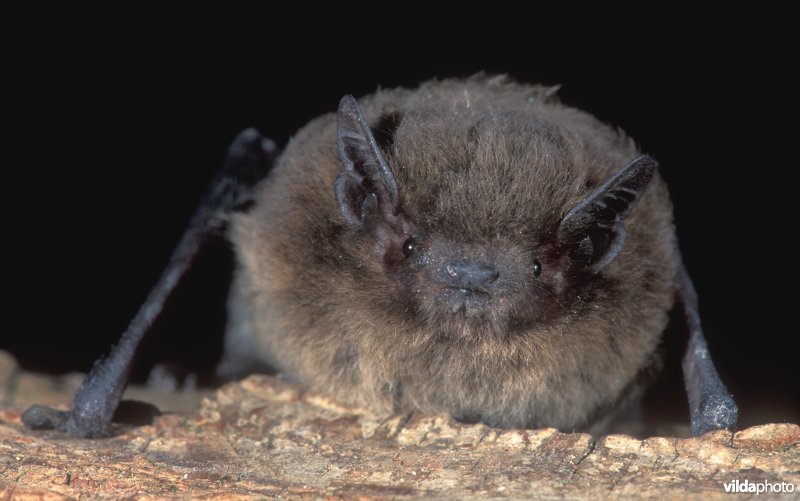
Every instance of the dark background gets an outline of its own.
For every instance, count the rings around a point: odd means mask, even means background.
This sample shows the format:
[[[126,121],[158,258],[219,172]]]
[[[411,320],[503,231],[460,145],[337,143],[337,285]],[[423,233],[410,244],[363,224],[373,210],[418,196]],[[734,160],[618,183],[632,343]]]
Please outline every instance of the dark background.
[[[116,340],[155,281],[183,227],[237,132],[252,125],[282,144],[309,119],[334,109],[343,94],[364,95],[380,87],[413,86],[432,77],[467,76],[479,71],[508,73],[520,81],[561,85],[561,99],[623,129],[660,162],[673,197],[681,247],[699,293],[708,342],[721,374],[740,403],[743,426],[768,421],[800,421],[800,398],[797,391],[798,331],[795,322],[797,308],[795,190],[797,136],[795,87],[790,82],[781,38],[711,37],[710,42],[679,45],[663,38],[658,47],[644,47],[640,36],[605,41],[600,35],[568,48],[563,34],[549,39],[493,38],[491,44],[471,32],[409,49],[403,38],[393,42],[366,36],[349,45],[329,36],[302,50],[300,36],[271,39],[262,34],[232,37],[212,27],[177,36],[169,26],[122,30],[113,26],[89,31],[65,30],[19,38],[4,60],[5,113],[3,204],[6,224],[0,349],[12,351],[27,369],[52,372],[83,371]],[[222,243],[205,255],[145,347],[135,377],[141,381],[156,362],[175,361],[193,371],[206,372],[219,357],[230,262]],[[669,402],[679,420],[686,417],[679,370],[680,329],[668,331],[666,371],[654,394],[660,402]]]

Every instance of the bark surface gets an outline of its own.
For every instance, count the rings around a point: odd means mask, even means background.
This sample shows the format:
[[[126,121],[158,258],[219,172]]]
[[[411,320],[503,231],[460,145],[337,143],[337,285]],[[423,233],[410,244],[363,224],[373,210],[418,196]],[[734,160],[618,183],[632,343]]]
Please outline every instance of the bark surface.
[[[155,403],[169,412],[145,427],[115,425],[111,438],[81,441],[57,432],[33,432],[21,427],[20,412],[32,402],[66,406],[81,377],[46,378],[21,372],[9,355],[0,352],[0,499],[136,498],[155,499],[181,498],[232,499],[271,496],[295,498],[383,498],[568,497],[572,498],[643,497],[718,497],[726,495],[723,484],[732,481],[793,483],[796,497],[800,491],[800,427],[795,424],[769,424],[731,433],[721,431],[689,439],[657,437],[640,440],[624,435],[609,435],[594,441],[590,435],[561,433],[553,429],[527,430],[499,430],[480,425],[464,425],[444,416],[400,415],[381,420],[360,409],[344,408],[320,395],[275,377],[252,376],[212,392],[163,392],[132,388],[125,396]]]

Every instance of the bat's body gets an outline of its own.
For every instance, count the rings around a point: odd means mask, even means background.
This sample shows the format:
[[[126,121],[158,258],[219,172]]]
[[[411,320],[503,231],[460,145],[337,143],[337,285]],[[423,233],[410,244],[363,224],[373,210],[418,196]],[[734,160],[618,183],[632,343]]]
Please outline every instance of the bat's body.
[[[460,419],[507,427],[553,426],[565,430],[586,429],[605,421],[625,400],[638,394],[643,378],[657,363],[656,349],[676,297],[682,299],[692,329],[685,365],[694,433],[735,425],[736,408],[707,356],[690,281],[683,268],[674,233],[670,198],[651,158],[640,155],[632,141],[587,114],[557,103],[549,89],[515,84],[501,78],[430,82],[415,90],[384,90],[357,103],[352,97],[343,98],[338,115],[321,116],[302,129],[272,165],[272,147],[250,130],[232,148],[226,170],[186,235],[207,235],[224,220],[239,261],[229,305],[229,329],[221,372],[230,376],[251,364],[265,362],[338,399],[384,413],[404,411],[446,412]],[[118,349],[79,392],[72,413],[53,416],[37,407],[26,420],[31,425],[59,426],[82,436],[102,433],[119,398],[131,360],[125,339],[138,339],[150,320],[133,323]],[[175,279],[168,271],[153,296],[168,294]],[[251,190],[253,170],[271,173]],[[246,197],[255,202],[247,212],[233,211]],[[171,266],[183,270],[182,250],[178,250]]]

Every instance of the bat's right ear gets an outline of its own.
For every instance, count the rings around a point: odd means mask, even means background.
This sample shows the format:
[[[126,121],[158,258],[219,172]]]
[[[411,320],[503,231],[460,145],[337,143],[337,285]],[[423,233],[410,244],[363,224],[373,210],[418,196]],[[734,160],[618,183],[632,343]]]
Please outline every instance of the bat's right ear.
[[[388,216],[396,213],[398,202],[398,190],[396,180],[383,155],[368,125],[364,119],[357,101],[353,96],[347,95],[341,99],[338,110],[337,131],[338,151],[342,166],[334,185],[337,202],[341,214],[351,227],[358,228],[371,216],[381,214]]]
[[[644,155],[633,160],[567,213],[560,223],[557,234],[557,240],[560,245],[569,249],[572,259],[580,263],[588,271],[596,273],[612,262],[622,249],[626,234],[624,225],[624,221],[645,191],[657,167],[657,162],[651,157]]]

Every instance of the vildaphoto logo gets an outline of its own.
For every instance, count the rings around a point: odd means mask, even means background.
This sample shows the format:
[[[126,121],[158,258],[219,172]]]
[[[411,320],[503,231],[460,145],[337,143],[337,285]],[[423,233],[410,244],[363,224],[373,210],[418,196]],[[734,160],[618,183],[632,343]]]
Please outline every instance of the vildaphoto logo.
[[[792,493],[796,490],[793,483],[779,482],[771,483],[767,481],[757,482],[751,482],[746,479],[742,481],[737,479],[723,484],[726,493],[754,493],[757,495],[764,493]]]

